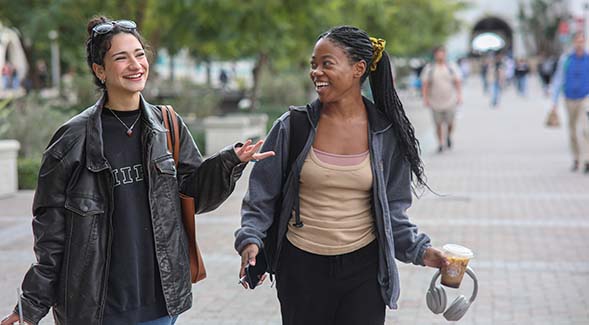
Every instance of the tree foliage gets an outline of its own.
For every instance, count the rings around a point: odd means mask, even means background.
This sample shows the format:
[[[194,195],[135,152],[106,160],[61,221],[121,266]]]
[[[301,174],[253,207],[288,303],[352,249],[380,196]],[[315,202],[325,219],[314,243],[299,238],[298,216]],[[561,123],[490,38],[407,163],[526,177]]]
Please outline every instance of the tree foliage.
[[[539,53],[550,55],[554,55],[558,54],[560,47],[557,33],[559,24],[563,20],[567,19],[568,13],[566,9],[566,0],[533,0],[527,5],[521,2],[519,4],[519,10],[518,17],[521,26],[524,32],[523,34],[527,42],[533,44]]]
[[[84,50],[83,44],[86,37],[86,22],[92,15],[103,14],[115,19],[128,18],[137,22],[143,34],[156,51],[160,48],[165,48],[172,54],[186,47],[194,57],[201,60],[229,60],[247,57],[256,60],[255,73],[259,73],[264,65],[271,64],[276,69],[298,69],[305,66],[314,41],[319,33],[334,25],[355,25],[366,30],[369,34],[387,39],[387,49],[391,54],[404,56],[419,54],[440,43],[459,27],[453,14],[462,7],[461,0],[328,0],[321,2],[310,0],[128,0],[124,1],[106,0],[42,0],[0,0],[0,21],[19,29],[28,47],[31,61],[41,58],[49,58],[49,41],[46,32],[53,29],[58,31],[63,64],[67,66],[83,66]]]

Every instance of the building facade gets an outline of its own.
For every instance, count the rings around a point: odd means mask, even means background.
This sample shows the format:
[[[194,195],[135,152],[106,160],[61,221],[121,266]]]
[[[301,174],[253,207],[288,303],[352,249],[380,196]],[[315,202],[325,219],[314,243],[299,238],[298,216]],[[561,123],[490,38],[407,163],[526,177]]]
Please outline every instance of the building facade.
[[[462,29],[448,40],[447,44],[448,54],[454,58],[466,56],[473,53],[472,42],[477,35],[490,32],[499,35],[505,42],[505,51],[509,54],[515,56],[527,56],[536,54],[537,50],[532,43],[526,40],[523,29],[519,22],[520,4],[524,6],[524,10],[529,10],[533,0],[496,0],[492,1],[486,0],[466,0],[467,8],[459,13],[458,17],[463,23]],[[587,31],[589,7],[589,0],[555,0],[551,3],[557,6],[557,12],[568,12],[570,17],[567,27],[572,32],[579,29]]]

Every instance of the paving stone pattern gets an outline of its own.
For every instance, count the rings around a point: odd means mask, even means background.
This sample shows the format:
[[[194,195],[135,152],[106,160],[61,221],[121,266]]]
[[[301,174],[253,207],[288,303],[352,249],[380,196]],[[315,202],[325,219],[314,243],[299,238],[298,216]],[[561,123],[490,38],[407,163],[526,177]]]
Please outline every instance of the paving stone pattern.
[[[484,96],[477,81],[471,78],[465,88],[465,101],[458,115],[453,150],[437,154],[429,112],[421,107],[420,99],[404,95],[403,100],[421,141],[428,183],[438,195],[425,191],[409,211],[412,220],[433,238],[433,244],[458,243],[473,248],[475,256],[471,263],[479,278],[479,296],[460,323],[465,324],[589,324],[589,235],[589,176],[568,171],[571,164],[563,115],[563,127],[556,129],[544,128],[543,123],[549,103],[533,81],[529,98],[518,98],[512,89],[507,90],[498,109],[490,108],[488,97]],[[216,211],[198,217],[198,233],[208,270],[208,278],[194,287],[195,306],[179,318],[178,324],[281,324],[275,289],[267,284],[253,291],[246,291],[237,284],[239,259],[233,248],[233,232],[239,225],[239,209],[247,181],[244,177],[228,201]],[[7,313],[15,303],[16,288],[34,257],[31,249],[30,210],[32,192],[24,191],[0,202],[0,313]],[[398,310],[387,311],[387,324],[447,324],[442,316],[433,314],[426,308],[425,295],[434,269],[400,264],[402,290]],[[450,301],[460,294],[470,296],[471,284],[467,278],[460,289],[446,289]],[[51,317],[46,317],[41,324],[52,324]]]

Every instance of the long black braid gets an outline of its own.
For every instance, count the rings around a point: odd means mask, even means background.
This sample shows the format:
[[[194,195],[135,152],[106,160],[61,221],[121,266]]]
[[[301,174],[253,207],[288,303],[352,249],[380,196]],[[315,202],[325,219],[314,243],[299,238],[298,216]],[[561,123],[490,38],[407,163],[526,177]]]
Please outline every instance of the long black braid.
[[[333,28],[319,36],[318,40],[324,38],[328,39],[344,50],[351,62],[365,61],[367,65],[366,73],[361,78],[362,84],[370,75],[370,84],[376,108],[383,112],[393,125],[393,129],[398,139],[398,143],[405,159],[409,162],[412,173],[415,177],[414,182],[418,187],[427,186],[424,171],[423,163],[420,157],[420,147],[419,142],[415,136],[415,131],[405,112],[394,86],[390,61],[387,53],[383,52],[382,58],[378,63],[375,71],[371,72],[369,68],[372,62],[374,52],[372,43],[367,33],[361,29],[351,26],[341,26]]]

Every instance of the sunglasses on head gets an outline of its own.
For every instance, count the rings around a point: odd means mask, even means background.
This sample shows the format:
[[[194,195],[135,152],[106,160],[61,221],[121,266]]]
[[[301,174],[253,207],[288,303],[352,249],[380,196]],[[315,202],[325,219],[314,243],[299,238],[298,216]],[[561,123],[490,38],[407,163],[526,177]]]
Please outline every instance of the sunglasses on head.
[[[134,30],[138,27],[137,26],[135,22],[130,20],[115,20],[117,21],[113,21],[102,23],[101,23],[93,27],[93,30],[92,28],[93,33],[92,37],[95,37],[97,35],[101,35],[106,34],[110,32],[114,29],[115,26],[128,30]]]
[[[117,20],[113,21],[101,23],[93,27],[92,31],[91,44],[92,51],[91,53],[92,61],[95,62],[94,44],[94,40],[97,35],[102,35],[106,34],[110,32],[117,26],[123,29],[131,31],[137,28],[136,22],[129,20]]]

